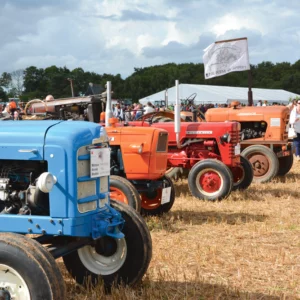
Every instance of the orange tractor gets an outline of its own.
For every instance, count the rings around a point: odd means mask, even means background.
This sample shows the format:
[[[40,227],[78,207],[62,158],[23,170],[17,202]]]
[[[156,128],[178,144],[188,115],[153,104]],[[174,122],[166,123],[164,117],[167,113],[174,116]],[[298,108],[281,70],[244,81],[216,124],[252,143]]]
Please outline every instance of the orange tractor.
[[[230,108],[212,108],[207,110],[205,117],[207,122],[235,121],[241,123],[241,131],[244,137],[243,141],[241,141],[241,154],[249,160],[252,166],[254,174],[254,182],[259,182],[261,183],[270,181],[274,176],[278,175],[282,176],[289,172],[293,164],[293,153],[291,145],[288,140],[289,117],[290,113],[288,108],[284,106],[278,106],[254,107],[252,106],[242,107],[238,101],[231,102]]]
[[[167,158],[168,132],[162,129],[155,128],[119,127],[116,126],[117,119],[111,118],[107,118],[107,123],[105,129],[110,141],[110,162],[111,166],[110,187],[110,194],[112,199],[127,203],[142,213],[148,215],[158,215],[169,211],[173,206],[175,199],[175,189],[171,180],[165,176],[167,165]],[[26,105],[24,119],[40,119],[85,120],[100,123],[100,114],[105,111],[106,103],[106,97],[112,93],[110,91],[99,95],[86,97],[74,98],[60,99],[47,102],[39,100],[32,100]],[[29,107],[31,112],[28,115]]]

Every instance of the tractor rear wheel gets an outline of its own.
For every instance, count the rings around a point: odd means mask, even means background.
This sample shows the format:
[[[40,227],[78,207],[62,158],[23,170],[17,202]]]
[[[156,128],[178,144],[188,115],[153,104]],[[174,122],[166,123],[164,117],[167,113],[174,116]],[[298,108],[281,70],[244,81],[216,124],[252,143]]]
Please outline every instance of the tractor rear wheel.
[[[169,211],[172,207],[174,203],[175,199],[175,188],[173,183],[171,179],[165,176],[162,178],[164,187],[162,187],[154,191],[145,192],[141,193],[142,205],[141,214],[146,215],[160,215]]]
[[[279,161],[275,153],[269,148],[265,146],[261,145],[253,145],[246,148],[242,151],[241,155],[247,158],[250,162],[252,166],[254,178],[253,176],[253,182],[258,183],[263,183],[271,181],[277,174],[279,169]]]
[[[85,246],[68,254],[63,257],[64,264],[69,272],[78,283],[87,287],[89,283],[95,285],[103,280],[105,288],[109,291],[113,284],[119,285],[120,284],[133,285],[139,282],[146,272],[150,262],[152,254],[152,246],[151,237],[147,225],[141,216],[131,207],[120,202],[112,200],[111,204],[113,208],[120,212],[125,221],[122,231],[125,235],[124,238],[116,239],[107,236],[97,239],[94,246],[90,245]]]
[[[248,188],[252,182],[253,180],[253,172],[251,163],[244,157],[240,155],[241,165],[238,167],[230,168],[231,171],[233,176],[233,186],[232,190],[243,190]]]
[[[0,295],[3,299],[36,300],[43,299],[47,300],[66,299],[64,280],[54,259],[50,253],[45,254],[46,249],[36,241],[18,234],[12,233],[0,233]]]
[[[278,158],[279,162],[279,169],[277,175],[278,176],[283,176],[287,174],[289,172],[293,165],[293,161],[294,159],[293,155],[289,155],[291,156],[286,156]]]
[[[219,200],[226,198],[230,193],[232,189],[233,181],[232,174],[230,170],[226,165],[219,161],[214,159],[205,159],[195,164],[189,172],[188,181],[189,188],[193,196],[203,200],[208,200],[212,201]]]
[[[134,185],[126,179],[122,177],[114,175],[110,175],[110,198],[117,201],[122,202],[134,208],[136,211],[140,212],[141,208],[141,199],[139,194]]]

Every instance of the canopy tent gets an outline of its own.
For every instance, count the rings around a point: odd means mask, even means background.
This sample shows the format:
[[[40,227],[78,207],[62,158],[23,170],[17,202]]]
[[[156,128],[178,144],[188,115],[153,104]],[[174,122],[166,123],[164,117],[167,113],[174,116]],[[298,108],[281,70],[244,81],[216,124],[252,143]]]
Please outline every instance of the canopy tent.
[[[233,101],[237,100],[244,104],[248,104],[248,87],[237,87],[219,86],[207,85],[185,84],[179,84],[179,98],[183,100],[195,93],[196,95],[194,102],[196,104],[210,104],[208,103],[217,104],[227,104]],[[252,88],[253,100],[255,106],[259,100],[267,100],[269,104],[276,102],[282,104],[287,104],[290,98],[300,97],[300,95],[290,92],[284,90],[276,89],[272,89]],[[165,90],[162,91],[157,93],[146,97],[139,100],[140,103],[145,104],[149,101],[155,105],[155,101],[164,101],[166,92]],[[168,104],[174,104],[175,102],[176,90],[175,86],[168,89]]]

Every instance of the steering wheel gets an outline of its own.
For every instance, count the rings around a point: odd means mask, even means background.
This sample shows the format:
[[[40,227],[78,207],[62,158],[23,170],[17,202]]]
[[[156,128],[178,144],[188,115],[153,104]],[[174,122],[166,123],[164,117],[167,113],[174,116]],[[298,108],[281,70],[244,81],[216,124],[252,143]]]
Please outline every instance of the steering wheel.
[[[188,104],[194,104],[194,101],[197,95],[197,93],[193,93],[185,99],[187,105]]]
[[[148,119],[149,119],[148,121],[149,123],[153,123],[153,121],[154,117],[158,117],[159,116],[173,120],[175,119],[175,115],[173,111],[161,111],[157,112],[152,112],[144,115],[137,119],[137,121],[142,121],[142,125]],[[184,120],[181,116],[181,121],[184,122]]]
[[[24,114],[25,118],[29,116],[27,113],[27,111],[32,104],[37,103],[41,103],[43,104],[45,108],[45,112],[49,111],[48,110],[48,108],[46,102],[42,100],[38,99],[34,99],[28,102],[27,103],[24,109]]]
[[[197,109],[194,109],[193,108],[192,113],[196,112],[197,119],[198,118],[200,118],[201,122],[205,122],[206,120],[205,121],[205,116],[201,110]]]

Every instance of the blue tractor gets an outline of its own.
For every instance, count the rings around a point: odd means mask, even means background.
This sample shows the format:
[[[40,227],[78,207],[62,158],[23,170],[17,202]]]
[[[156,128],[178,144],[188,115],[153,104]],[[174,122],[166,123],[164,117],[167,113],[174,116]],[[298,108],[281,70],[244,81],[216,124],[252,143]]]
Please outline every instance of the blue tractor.
[[[50,120],[52,121],[13,121],[1,122],[0,135],[0,299],[45,300],[55,300],[66,299],[65,285],[55,259],[62,257],[65,267],[80,285],[95,284],[100,281],[104,282],[105,287],[109,290],[112,285],[123,283],[132,285],[140,281],[148,268],[152,252],[151,238],[144,220],[131,207],[109,199],[109,178],[110,171],[108,138],[104,128],[91,122]]]

